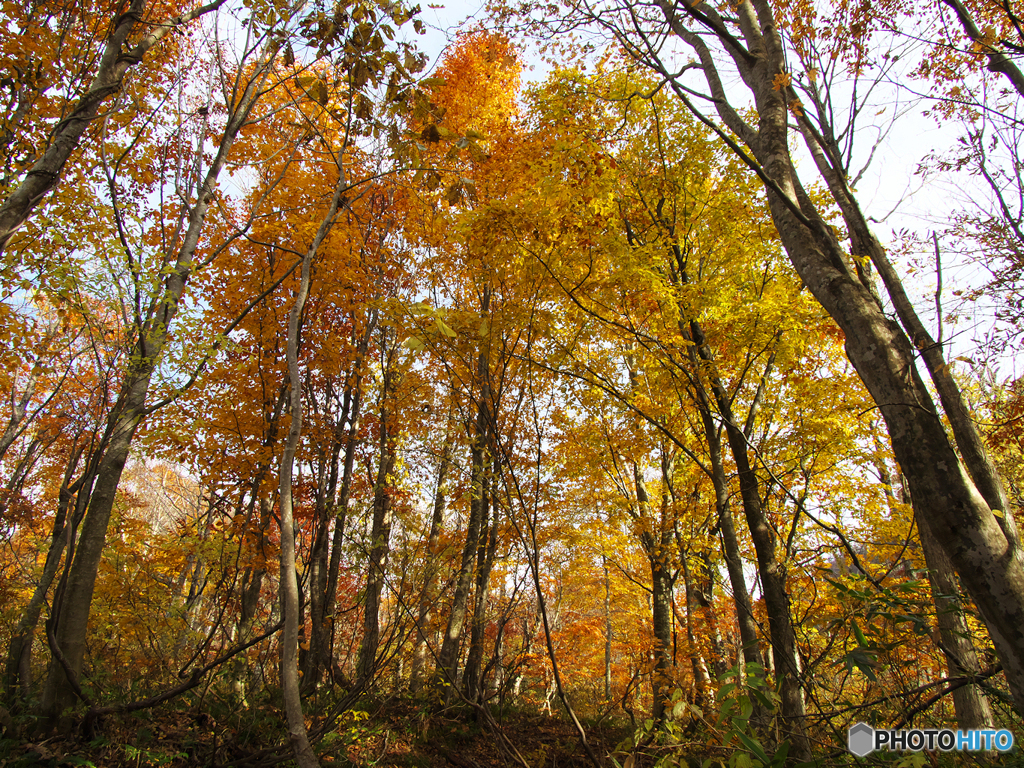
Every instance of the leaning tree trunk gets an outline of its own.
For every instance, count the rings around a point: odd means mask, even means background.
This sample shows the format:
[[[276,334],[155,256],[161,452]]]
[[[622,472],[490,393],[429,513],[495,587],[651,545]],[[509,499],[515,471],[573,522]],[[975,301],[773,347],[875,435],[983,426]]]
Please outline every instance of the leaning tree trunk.
[[[95,474],[95,481],[88,493],[88,503],[75,553],[59,596],[55,601],[56,614],[48,623],[48,633],[53,639],[55,657],[51,664],[41,706],[42,715],[52,722],[74,699],[83,664],[90,607],[116,493],[136,431],[147,413],[146,401],[151,381],[164,349],[192,272],[200,236],[219,176],[225,165],[239,131],[246,122],[261,93],[261,85],[276,55],[275,43],[265,53],[263,59],[230,115],[215,156],[199,188],[196,201],[189,214],[187,229],[176,257],[168,264],[161,295],[147,319],[137,328],[138,338],[129,356],[130,366],[110,416]]]
[[[196,19],[220,7],[226,0],[215,0],[158,24],[152,24],[149,30],[139,36],[138,27],[145,24],[146,0],[134,0],[111,20],[111,28],[99,59],[97,72],[88,89],[53,129],[46,150],[0,206],[0,253],[6,248],[14,232],[27,221],[34,209],[58,182],[67,161],[76,149],[87,128],[100,115],[103,104],[119,91],[130,68],[142,62],[147,54],[168,35],[177,32]]]
[[[990,504],[961,463],[927,389],[916,370],[915,348],[900,326],[889,317],[855,264],[850,263],[837,237],[803,187],[790,154],[791,92],[779,84],[789,82],[785,47],[769,0],[742,0],[735,11],[742,37],[731,37],[716,10],[707,4],[692,7],[658,0],[668,24],[696,53],[722,121],[750,148],[746,157],[765,185],[771,215],[793,266],[807,287],[844,333],[848,357],[885,418],[895,457],[905,475],[914,501],[927,513],[927,523],[937,533],[966,590],[977,605],[992,638],[1018,710],[1024,711],[1024,555],[1011,525],[1005,533]],[[731,106],[713,54],[704,41],[685,26],[689,17],[698,17],[702,26],[709,24],[719,36],[755,101],[757,128],[748,125]],[[676,94],[692,106],[692,102],[680,84],[672,84]],[[864,234],[856,226],[848,234],[856,243]],[[949,418],[955,418],[959,409],[955,403]]]

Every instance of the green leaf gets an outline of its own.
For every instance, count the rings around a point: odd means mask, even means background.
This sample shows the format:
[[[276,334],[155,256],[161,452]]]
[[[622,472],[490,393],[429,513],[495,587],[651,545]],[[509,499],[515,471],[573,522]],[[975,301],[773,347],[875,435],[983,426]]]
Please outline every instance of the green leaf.
[[[740,740],[755,756],[765,766],[770,765],[770,761],[759,742],[746,734],[742,732],[737,732],[737,735]]]
[[[750,691],[760,704],[768,710],[774,709],[773,703],[768,695],[763,691],[756,689],[751,689]]]
[[[784,740],[779,744],[778,748],[772,758],[772,762],[773,768],[781,768],[785,763],[790,747],[790,743],[788,740]]]
[[[851,619],[852,630],[858,643],[861,647],[866,648],[870,645],[856,621],[856,620]]]

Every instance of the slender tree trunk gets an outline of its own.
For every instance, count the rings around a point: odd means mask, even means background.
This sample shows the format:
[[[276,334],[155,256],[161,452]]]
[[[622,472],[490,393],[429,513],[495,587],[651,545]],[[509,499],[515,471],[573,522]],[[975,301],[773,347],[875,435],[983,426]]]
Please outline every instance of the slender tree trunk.
[[[312,690],[319,686],[324,670],[333,677],[333,642],[334,612],[341,550],[354,457],[355,432],[358,427],[359,391],[360,381],[359,370],[365,349],[359,349],[348,377],[340,414],[333,432],[332,456],[326,490],[319,502],[324,508],[318,511],[321,521],[321,539],[314,548],[314,571],[311,575],[311,624],[310,647],[303,676],[303,690]],[[344,510],[338,499],[344,498]],[[344,459],[341,453],[344,447]]]
[[[950,676],[977,675],[981,670],[976,651],[971,640],[971,632],[964,615],[959,589],[951,563],[929,527],[919,522],[918,527],[937,615],[939,633]],[[952,694],[958,727],[962,730],[991,729],[994,722],[988,699],[979,685],[973,684],[957,688]]]
[[[284,623],[280,642],[281,664],[280,675],[290,743],[299,768],[318,768],[319,764],[309,742],[302,710],[298,662],[298,637],[301,612],[295,557],[295,528],[292,491],[294,462],[302,429],[303,413],[302,381],[298,363],[300,321],[310,288],[312,262],[334,223],[348,187],[347,177],[342,166],[342,154],[339,150],[337,158],[338,178],[329,207],[302,261],[299,286],[289,316],[286,349],[289,375],[291,423],[281,460],[279,491],[280,521],[280,571],[279,584],[281,611]]]
[[[712,471],[712,481],[716,496],[716,505],[724,558],[736,609],[742,656],[745,664],[764,665],[759,644],[757,624],[753,612],[753,607],[743,570],[742,558],[729,498],[728,487],[721,450],[721,439],[717,427],[713,424],[709,410],[702,407],[701,414],[709,449],[709,454]]]
[[[473,496],[470,503],[470,512],[465,543],[452,606],[438,659],[438,676],[449,685],[456,686],[458,677],[458,657],[463,628],[468,611],[468,600],[473,579],[473,573],[477,549],[479,545],[482,521],[485,514],[484,507],[487,503],[481,474],[483,464],[480,447],[474,446],[471,452],[471,484]]]
[[[952,565],[931,530],[927,527],[924,516],[915,514],[936,612],[941,647],[947,662],[948,671],[951,676],[979,674],[980,666],[961,602],[962,597]],[[954,707],[959,727],[964,730],[991,728],[993,723],[992,715],[988,700],[979,685],[967,685],[953,691]],[[875,464],[891,512],[895,512],[896,495],[893,490],[893,479],[884,462],[876,459]],[[902,493],[905,503],[913,503],[905,486]],[[876,448],[882,447],[876,441]]]
[[[481,526],[480,544],[477,553],[475,594],[473,615],[471,623],[470,643],[464,675],[464,686],[467,699],[474,701],[480,700],[483,692],[482,681],[486,619],[488,604],[489,582],[497,545],[497,508],[491,503],[491,519],[487,520],[488,506],[485,502],[483,509],[484,519]],[[485,476],[485,492],[492,501],[494,496],[491,490],[493,479]]]
[[[613,635],[611,609],[609,569],[606,556],[602,555],[602,562],[604,574],[604,581],[605,593],[604,600],[605,626],[604,671],[604,702],[611,702],[612,680],[612,645]]]
[[[138,338],[129,357],[131,364],[110,417],[95,475],[95,483],[88,489],[88,507],[66,582],[59,598],[57,615],[51,617],[53,636],[73,675],[80,676],[83,663],[89,613],[106,534],[118,487],[136,431],[147,412],[146,400],[151,380],[161,357],[192,271],[200,236],[219,176],[225,165],[239,131],[246,122],[259,96],[261,85],[276,55],[276,47],[272,45],[264,53],[263,59],[239,99],[238,105],[229,117],[215,157],[200,186],[196,201],[189,214],[186,234],[162,284],[163,292],[142,327],[137,328]],[[63,665],[54,660],[51,664],[41,707],[43,715],[51,722],[74,700],[73,686],[67,679]],[[0,247],[13,230],[0,227]]]
[[[700,707],[704,707],[710,697],[713,701],[710,677],[707,664],[701,652],[694,629],[694,614],[700,611],[700,601],[697,596],[697,588],[690,568],[684,553],[681,559],[686,595],[686,616],[681,618],[686,630],[687,646],[687,652],[691,665],[696,691],[695,703]]]
[[[662,531],[644,531],[642,541],[651,567],[652,583],[652,619],[655,643],[652,676],[652,692],[653,698],[652,717],[660,723],[665,717],[665,702],[671,676],[672,660],[671,656],[672,634],[671,626],[672,618],[672,583],[667,548],[662,547]],[[634,462],[633,467],[635,489],[640,518],[650,526],[655,523],[650,507],[650,500],[639,465]]]
[[[480,395],[477,405],[477,414],[471,438],[471,459],[470,476],[471,490],[470,513],[467,527],[466,542],[463,550],[453,603],[438,660],[437,678],[453,687],[457,684],[458,658],[463,628],[467,613],[468,599],[473,580],[473,572],[483,524],[487,515],[486,506],[489,502],[486,475],[489,464],[489,427],[491,419],[489,408],[488,361],[486,353],[482,352],[478,358],[478,378],[481,383]]]
[[[367,685],[373,677],[380,635],[379,624],[380,606],[390,545],[390,536],[392,524],[391,477],[395,460],[394,432],[396,428],[391,402],[394,396],[394,372],[393,349],[388,350],[387,329],[383,329],[383,347],[387,356],[381,400],[378,471],[374,487],[373,516],[364,608],[363,639],[360,648],[357,672],[357,685]]]
[[[743,509],[755,549],[769,623],[773,662],[780,689],[780,703],[784,736],[791,744],[790,757],[798,762],[810,761],[811,753],[805,727],[805,709],[800,677],[800,666],[786,583],[787,577],[784,561],[777,553],[775,536],[762,507],[759,481],[750,461],[747,435],[734,418],[729,397],[722,383],[711,373],[711,389],[722,420],[737,469]],[[699,322],[691,319],[689,332],[697,354],[703,362],[710,363],[714,359]]]
[[[342,440],[335,429],[327,452],[321,447],[318,457],[318,478],[316,487],[314,516],[315,526],[314,540],[310,548],[309,572],[310,635],[307,651],[303,653],[300,645],[300,667],[302,671],[302,688],[305,693],[319,688],[324,666],[324,652],[325,638],[329,636],[325,619],[325,608],[329,561],[330,528],[333,517],[333,498],[338,480],[338,469]],[[342,420],[347,416],[343,409]],[[350,403],[346,397],[346,407]]]
[[[14,702],[17,692],[25,702],[30,699],[32,691],[30,659],[34,634],[47,595],[59,568],[62,556],[73,530],[77,527],[78,520],[67,520],[74,492],[84,484],[85,476],[75,483],[70,482],[78,465],[84,448],[75,446],[72,451],[58,496],[58,506],[51,539],[44,564],[43,571],[9,644],[5,671],[4,690],[8,701]]]
[[[419,690],[427,658],[427,631],[430,619],[430,610],[434,603],[433,581],[436,574],[438,551],[438,542],[446,506],[447,476],[452,457],[453,445],[450,431],[446,431],[446,435],[438,468],[437,481],[430,527],[427,542],[423,584],[418,609],[414,642],[413,662],[410,683],[410,691],[415,692]]]
[[[337,683],[344,683],[343,674],[334,661],[334,640],[337,623],[336,618],[337,591],[348,508],[351,492],[362,398],[362,368],[369,346],[369,342],[376,327],[376,314],[370,314],[367,325],[359,341],[354,370],[354,382],[351,388],[352,400],[341,485],[337,501],[331,555],[327,581],[324,611],[330,626],[330,634],[323,651],[325,664],[331,672],[332,679]]]

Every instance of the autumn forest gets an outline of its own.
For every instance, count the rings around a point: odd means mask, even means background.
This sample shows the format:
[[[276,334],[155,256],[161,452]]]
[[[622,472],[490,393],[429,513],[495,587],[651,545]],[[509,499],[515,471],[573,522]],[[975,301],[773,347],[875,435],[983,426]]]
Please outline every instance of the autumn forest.
[[[1017,350],[1024,335],[1024,8],[1011,0],[807,0],[494,2],[429,55],[420,48],[430,10],[382,0],[8,0],[0,15],[0,617],[0,766],[317,765],[779,768],[814,764],[985,765],[1019,755],[935,750],[849,754],[849,727],[1024,730],[1024,549],[1015,520],[1024,486],[1024,387]],[[873,186],[905,195],[888,208],[919,211],[896,226],[871,198]],[[939,142],[902,172],[894,160],[927,135]]]

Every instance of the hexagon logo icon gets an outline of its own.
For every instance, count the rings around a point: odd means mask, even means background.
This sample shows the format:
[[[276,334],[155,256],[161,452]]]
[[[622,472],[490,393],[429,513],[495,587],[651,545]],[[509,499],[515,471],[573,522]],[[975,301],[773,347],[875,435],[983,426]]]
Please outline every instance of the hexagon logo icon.
[[[870,726],[862,722],[859,722],[849,728],[848,733],[848,748],[851,753],[859,757],[865,756],[872,752],[874,747],[874,729]]]

